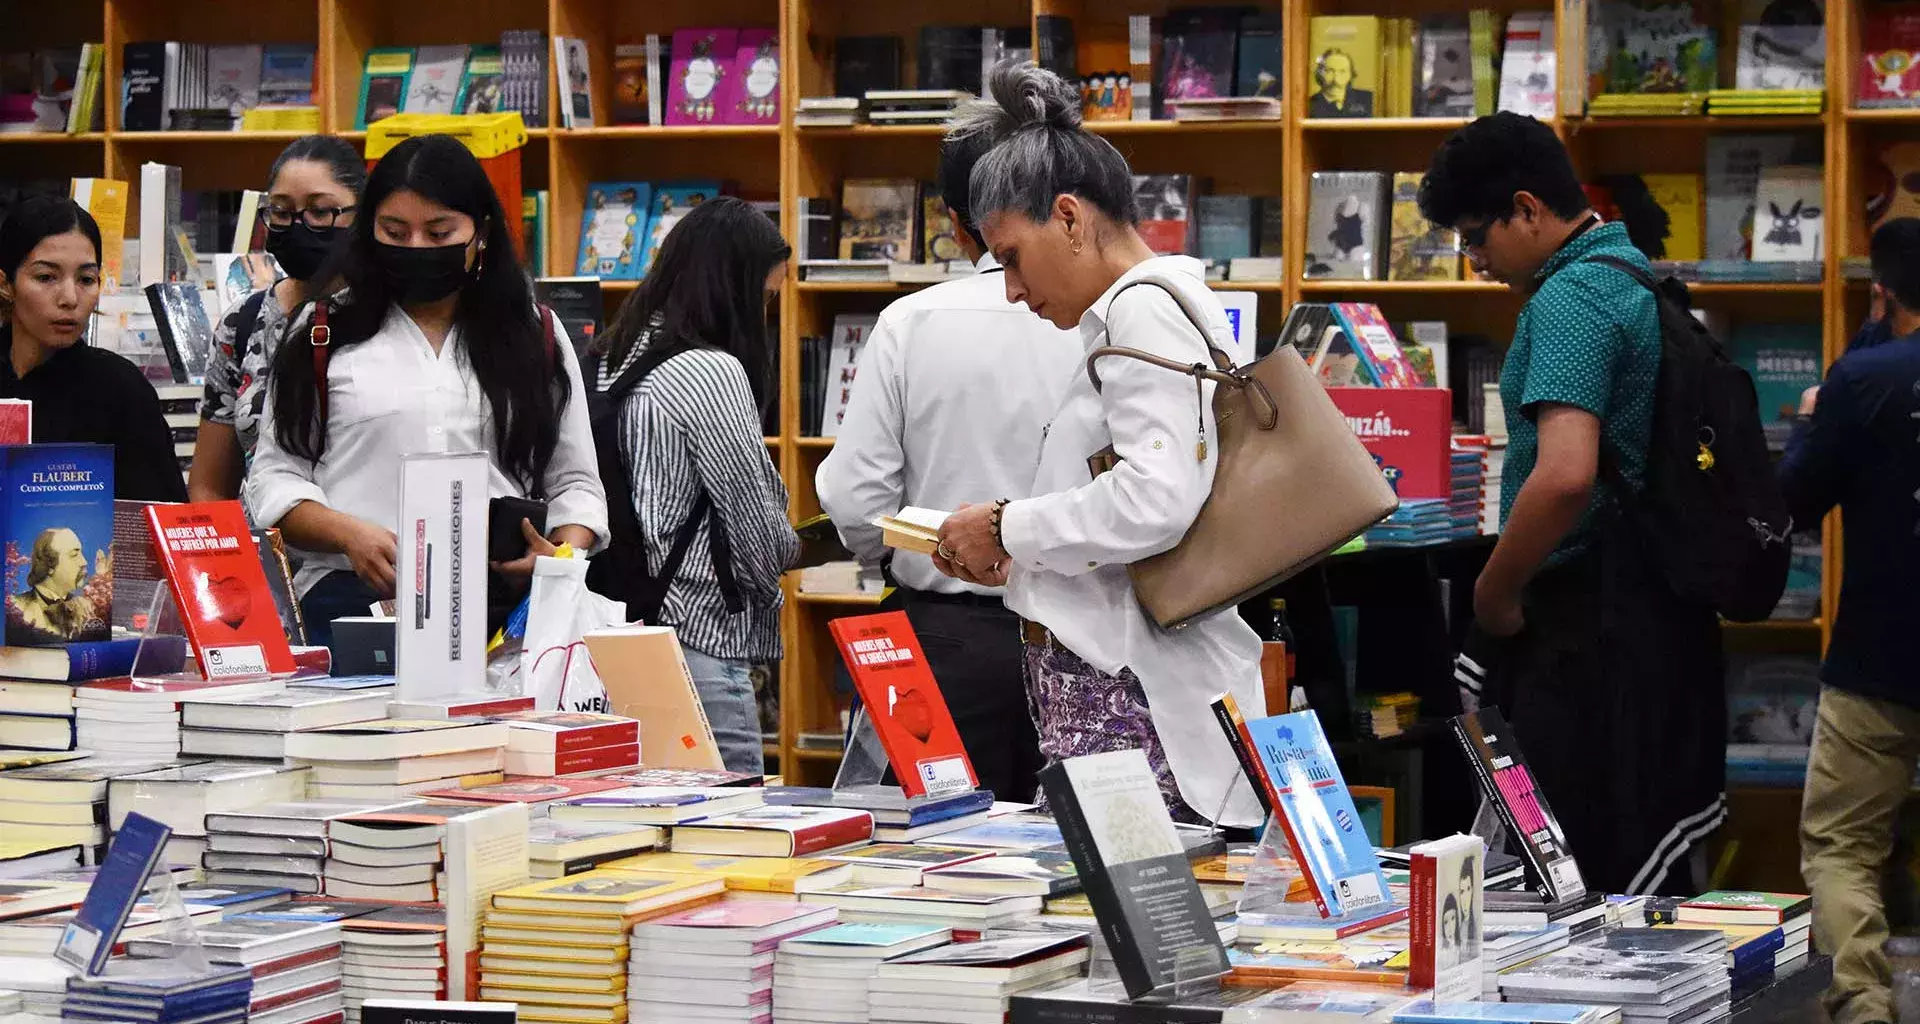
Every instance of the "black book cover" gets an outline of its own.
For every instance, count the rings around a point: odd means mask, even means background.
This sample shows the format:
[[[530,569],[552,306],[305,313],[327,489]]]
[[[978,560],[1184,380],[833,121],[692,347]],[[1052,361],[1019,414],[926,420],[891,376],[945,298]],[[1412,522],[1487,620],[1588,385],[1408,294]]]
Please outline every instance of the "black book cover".
[[[925,26],[920,29],[917,88],[924,90],[962,90],[977,94],[981,91],[982,31],[981,26]]]
[[[1225,952],[1144,753],[1133,749],[1066,759],[1042,770],[1040,780],[1128,995],[1134,999],[1173,983],[1219,976],[1229,970]]]
[[[516,1024],[518,1013],[515,1003],[443,1002],[424,1000],[371,999],[362,1004],[360,1018],[362,1024]]]
[[[1064,15],[1043,15],[1036,17],[1037,30],[1035,60],[1038,65],[1069,81],[1078,80],[1077,51],[1072,20]]]
[[[835,96],[863,98],[868,91],[900,89],[903,43],[898,36],[842,36],[835,39]]]
[[[166,60],[166,44],[162,42],[137,42],[124,44],[122,75],[122,129],[128,131],[158,131],[165,127],[164,83]]]
[[[148,284],[144,290],[156,322],[175,383],[203,381],[213,341],[213,333],[196,282]]]
[[[1170,12],[1164,19],[1160,60],[1155,67],[1157,82],[1153,91],[1156,119],[1171,118],[1167,105],[1168,100],[1224,97],[1233,95],[1237,43],[1238,11],[1218,8],[1196,8]]]
[[[535,285],[536,300],[550,309],[566,332],[580,362],[584,365],[588,348],[601,332],[604,309],[599,278],[595,277],[536,278]]]
[[[1586,887],[1563,832],[1532,775],[1508,724],[1498,710],[1487,708],[1451,719],[1453,730],[1476,775],[1486,799],[1493,805],[1527,865],[1528,884],[1545,900],[1555,902],[1574,900],[1586,894]]]
[[[1282,11],[1262,11],[1245,13],[1240,19],[1238,45],[1235,61],[1234,94],[1238,96],[1278,98],[1281,94],[1283,57]]]

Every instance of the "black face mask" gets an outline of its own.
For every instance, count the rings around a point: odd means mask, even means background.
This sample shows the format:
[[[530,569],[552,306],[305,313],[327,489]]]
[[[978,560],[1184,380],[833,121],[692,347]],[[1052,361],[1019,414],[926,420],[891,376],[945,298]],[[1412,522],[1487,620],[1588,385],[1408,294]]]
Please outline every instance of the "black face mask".
[[[375,242],[374,261],[387,286],[392,299],[403,304],[417,304],[437,301],[457,291],[465,282],[469,274],[466,264],[467,243],[429,247],[414,247]]]
[[[265,250],[273,256],[283,270],[293,279],[304,282],[311,281],[320,270],[331,253],[340,228],[314,229],[301,220],[297,220],[287,228],[269,231]]]

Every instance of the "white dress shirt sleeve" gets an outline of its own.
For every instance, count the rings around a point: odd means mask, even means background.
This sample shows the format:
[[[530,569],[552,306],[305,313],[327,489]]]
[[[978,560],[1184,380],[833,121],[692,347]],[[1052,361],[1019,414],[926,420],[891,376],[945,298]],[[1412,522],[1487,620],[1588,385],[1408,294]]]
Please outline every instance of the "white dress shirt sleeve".
[[[1212,399],[1215,385],[1209,381],[1196,388],[1193,378],[1133,359],[1109,356],[1098,363],[1103,410],[1119,464],[1084,486],[1010,503],[1002,513],[1002,543],[1017,562],[1071,577],[1110,564],[1128,564],[1173,548],[1186,533],[1209,495],[1218,457]],[[1109,304],[1106,344],[1140,349],[1187,365],[1206,358],[1201,337],[1173,298],[1161,288],[1148,286],[1129,290]],[[1203,459],[1196,452],[1203,431],[1207,444]]]
[[[306,500],[330,507],[326,492],[317,481],[317,464],[286,450],[279,444],[272,391],[269,387],[259,426],[259,434],[253,461],[246,475],[244,490],[247,508],[253,513],[255,526],[265,528],[276,526],[295,507]]]
[[[830,516],[843,542],[862,562],[877,563],[886,553],[881,530],[869,524],[877,517],[896,513],[904,503],[906,457],[904,447],[905,416],[900,338],[884,315],[871,333],[858,361],[854,387],[833,448],[816,473],[815,487],[822,509]]]
[[[562,325],[554,323],[555,346],[572,395],[558,425],[556,443],[541,484],[548,501],[547,530],[573,524],[591,530],[595,537],[593,552],[603,549],[608,542],[609,530],[606,494],[600,478],[588,407],[588,396],[574,350]]]

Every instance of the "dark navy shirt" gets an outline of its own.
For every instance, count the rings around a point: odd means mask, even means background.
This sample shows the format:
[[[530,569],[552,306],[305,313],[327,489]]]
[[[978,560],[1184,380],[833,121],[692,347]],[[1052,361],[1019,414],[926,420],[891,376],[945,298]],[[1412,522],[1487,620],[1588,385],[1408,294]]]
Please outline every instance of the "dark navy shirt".
[[[1780,468],[1783,489],[1796,527],[1813,527],[1835,505],[1841,508],[1845,524],[1843,587],[1822,677],[1827,685],[1920,708],[1920,678],[1909,655],[1916,623],[1920,623],[1920,333],[1847,353],[1833,366],[1820,392],[1814,415],[1793,437]]]

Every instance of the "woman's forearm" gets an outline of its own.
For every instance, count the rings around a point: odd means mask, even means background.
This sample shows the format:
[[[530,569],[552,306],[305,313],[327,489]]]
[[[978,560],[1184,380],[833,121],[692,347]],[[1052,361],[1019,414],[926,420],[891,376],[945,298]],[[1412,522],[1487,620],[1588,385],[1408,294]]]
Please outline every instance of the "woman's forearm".
[[[287,543],[304,550],[323,553],[345,553],[354,530],[361,526],[361,520],[313,501],[301,501],[277,523]]]
[[[584,526],[573,524],[568,524],[555,528],[549,535],[548,540],[555,545],[569,544],[583,557],[592,550],[596,539],[595,532]]]

